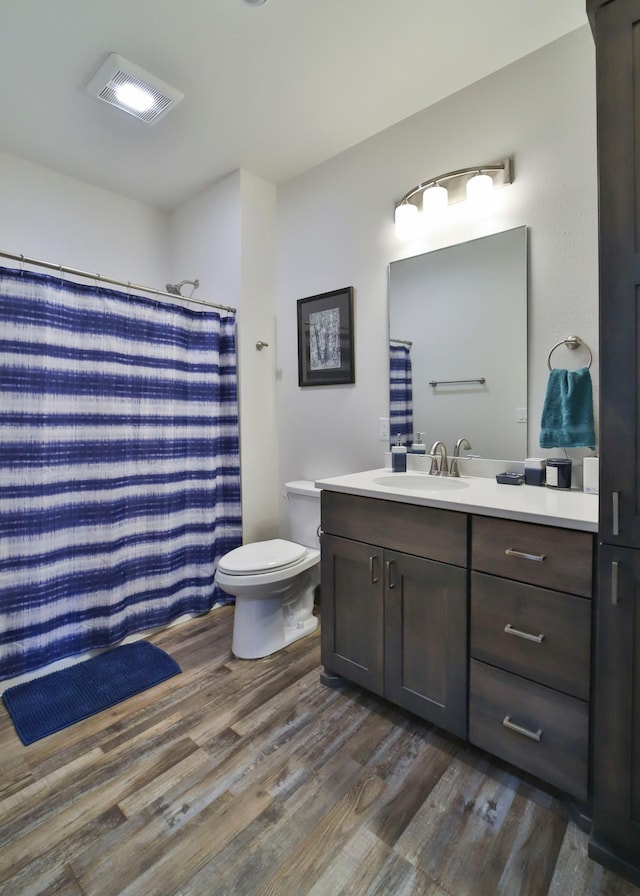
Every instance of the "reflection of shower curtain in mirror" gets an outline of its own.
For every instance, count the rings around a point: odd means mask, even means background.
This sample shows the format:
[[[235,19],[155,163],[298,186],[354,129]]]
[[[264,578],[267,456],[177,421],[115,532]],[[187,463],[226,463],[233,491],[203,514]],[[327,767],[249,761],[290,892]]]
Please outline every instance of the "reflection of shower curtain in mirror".
[[[202,311],[43,275],[0,268],[0,374],[3,392],[0,419],[0,678],[10,678],[58,659],[116,643],[134,632],[166,624],[182,615],[205,613],[222,595],[213,587],[217,559],[241,542],[237,393],[234,314],[224,311]]]
[[[390,432],[391,442],[395,443],[399,434],[401,444],[410,447],[413,437],[412,377],[412,371],[410,353],[410,346],[392,341],[390,345]]]

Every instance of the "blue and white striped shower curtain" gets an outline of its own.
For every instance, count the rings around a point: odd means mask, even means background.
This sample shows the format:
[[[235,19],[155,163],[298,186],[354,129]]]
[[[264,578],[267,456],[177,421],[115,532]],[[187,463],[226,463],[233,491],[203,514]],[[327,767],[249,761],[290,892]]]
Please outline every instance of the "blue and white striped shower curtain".
[[[220,556],[241,543],[241,528],[235,324],[234,313],[196,310],[45,275],[0,269],[0,679],[15,676],[64,657],[117,643],[130,633],[166,624],[185,613],[206,613],[223,595],[214,586],[214,571]]]
[[[401,444],[409,448],[413,440],[412,370],[409,346],[392,340],[390,344],[390,429],[391,443],[395,444],[399,435]]]

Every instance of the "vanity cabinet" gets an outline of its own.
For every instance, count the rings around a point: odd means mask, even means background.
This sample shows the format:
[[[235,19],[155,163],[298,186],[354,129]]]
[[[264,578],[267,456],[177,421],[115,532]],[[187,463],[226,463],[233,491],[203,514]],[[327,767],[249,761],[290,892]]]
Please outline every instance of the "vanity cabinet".
[[[507,519],[460,508],[452,510],[331,489],[342,481],[330,480],[322,490],[322,603],[321,649],[325,684],[352,681],[549,783],[576,799],[583,810],[589,808],[593,582],[595,548],[594,521],[567,515],[558,526]],[[363,490],[376,487],[375,471],[359,475]],[[621,756],[640,766],[640,728],[636,727],[637,753]],[[495,505],[500,495],[483,487],[477,493],[490,491]],[[618,666],[629,661],[626,655],[617,658]],[[467,506],[474,501],[470,482]],[[635,792],[640,807],[640,786]],[[353,477],[344,477],[352,488]],[[566,528],[574,519],[577,528]]]
[[[593,536],[588,533],[514,521],[473,516],[471,540],[470,669],[469,741],[550,783],[584,803],[588,798]]]
[[[467,519],[466,514],[322,490],[322,660],[326,675],[339,675],[365,687],[458,736],[466,737],[467,728]]]
[[[640,884],[640,649],[640,350],[638,340],[640,321],[640,148],[637,137],[640,126],[640,0],[588,0],[587,8],[596,45],[596,68],[599,194],[600,349],[600,531],[599,584],[596,602],[596,668],[594,685],[593,830],[589,848],[590,855]]]

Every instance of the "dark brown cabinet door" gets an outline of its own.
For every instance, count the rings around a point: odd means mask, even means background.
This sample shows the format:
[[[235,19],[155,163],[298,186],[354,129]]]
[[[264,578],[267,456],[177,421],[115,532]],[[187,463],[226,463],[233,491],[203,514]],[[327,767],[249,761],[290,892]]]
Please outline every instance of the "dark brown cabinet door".
[[[467,589],[465,569],[392,551],[385,551],[385,697],[460,737],[467,737]]]
[[[322,662],[327,672],[343,676],[353,682],[367,688],[381,696],[384,688],[383,631],[384,622],[383,613],[383,549],[366,544],[324,534],[322,538],[321,578],[322,582],[322,609],[321,642]]]
[[[637,867],[640,859],[640,551],[604,546],[601,552],[596,656],[594,770],[594,824],[590,851],[595,858],[602,858],[600,851],[610,852]]]
[[[640,677],[638,665],[640,643],[640,451],[640,189],[640,0],[588,0],[587,5],[596,45],[599,207],[600,327],[600,495],[599,536],[603,544],[599,553],[599,587],[596,602],[596,637],[593,742],[593,831],[589,854],[640,882]]]
[[[640,429],[637,424],[640,402],[640,352],[638,343],[640,330],[640,143],[637,136],[640,123],[640,0],[614,0],[593,10],[592,20],[596,42],[599,199],[600,321],[600,438],[601,470],[599,527],[601,541],[611,544],[640,547]]]

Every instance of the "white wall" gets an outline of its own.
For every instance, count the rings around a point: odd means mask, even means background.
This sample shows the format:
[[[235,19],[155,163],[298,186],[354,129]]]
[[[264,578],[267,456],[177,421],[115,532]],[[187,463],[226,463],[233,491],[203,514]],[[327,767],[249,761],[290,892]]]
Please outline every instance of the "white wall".
[[[240,268],[241,252],[241,215],[240,172],[234,172],[173,212],[171,218],[170,282],[179,282],[184,279],[199,279],[200,285],[194,297],[232,307],[239,308],[241,300],[241,272]],[[189,293],[191,287],[185,287],[185,295]]]
[[[279,528],[277,508],[282,501],[282,490],[277,478],[279,441],[277,426],[276,397],[277,355],[275,315],[275,242],[276,188],[244,171],[241,177],[242,212],[241,247],[242,313],[239,322],[239,381],[241,416],[241,445],[243,532],[245,542],[277,537]],[[258,341],[269,343],[260,350],[255,346]]]
[[[568,335],[579,335],[592,348],[594,387],[597,395],[597,215],[594,46],[587,26],[577,31],[364,142],[281,187],[278,193],[277,306],[278,344],[278,413],[280,440],[279,479],[324,477],[381,465],[383,444],[377,440],[377,420],[388,413],[387,356],[387,264],[397,258],[522,225],[529,227],[529,454],[544,454],[538,446],[539,422],[548,374],[546,357],[553,344]],[[393,225],[394,203],[415,184],[450,170],[499,160],[508,156],[514,156],[514,183],[500,192],[500,213],[492,220],[475,220],[463,204],[451,208],[451,223],[430,241],[408,247],[396,241]],[[355,286],[355,385],[300,389],[297,383],[296,299],[351,285]]]
[[[93,186],[5,153],[0,153],[0,191],[2,212],[0,216],[0,250],[32,257],[74,268],[99,273],[108,277],[163,289],[169,272],[169,217],[166,213],[140,202]],[[0,258],[0,264],[10,267],[18,264]]]
[[[175,211],[171,221],[172,274],[173,280],[198,279],[201,284],[195,296],[237,308],[238,361],[243,528],[244,541],[252,541],[278,535],[278,503],[280,491],[277,480],[277,446],[275,398],[275,240],[274,235],[276,196],[275,187],[244,171],[236,171]],[[269,344],[261,352],[256,349],[258,339]]]

